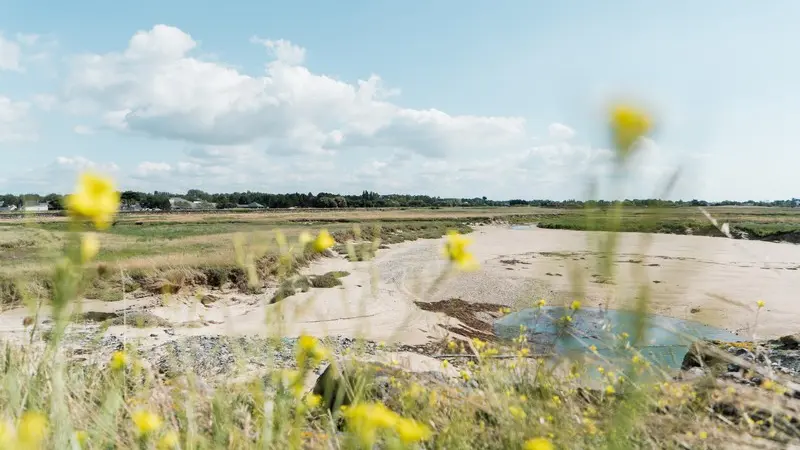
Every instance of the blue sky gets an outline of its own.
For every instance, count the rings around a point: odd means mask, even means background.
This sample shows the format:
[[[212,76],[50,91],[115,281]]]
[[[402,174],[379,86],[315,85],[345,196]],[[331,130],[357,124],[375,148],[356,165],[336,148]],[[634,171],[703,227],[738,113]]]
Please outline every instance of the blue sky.
[[[93,1],[59,2],[3,0],[0,11],[0,191],[25,192],[69,191],[78,171],[92,169],[112,173],[122,188],[183,191],[187,189],[288,191],[397,192],[502,198],[579,198],[585,196],[587,180],[607,175],[610,159],[603,112],[614,98],[630,98],[650,108],[659,126],[631,168],[625,196],[657,196],[664,179],[679,168],[683,177],[669,197],[742,200],[799,197],[800,187],[794,176],[800,160],[793,146],[800,140],[800,63],[795,56],[800,47],[800,3],[791,1],[756,2],[739,0],[650,2],[626,1],[495,1],[373,2],[142,1],[126,4]]]

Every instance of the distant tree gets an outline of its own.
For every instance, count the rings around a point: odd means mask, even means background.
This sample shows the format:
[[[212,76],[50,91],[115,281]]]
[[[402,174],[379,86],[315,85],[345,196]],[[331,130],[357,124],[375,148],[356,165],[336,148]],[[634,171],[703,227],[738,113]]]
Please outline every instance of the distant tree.
[[[64,196],[57,194],[53,193],[44,197],[43,202],[48,204],[49,209],[54,210],[64,210]]]

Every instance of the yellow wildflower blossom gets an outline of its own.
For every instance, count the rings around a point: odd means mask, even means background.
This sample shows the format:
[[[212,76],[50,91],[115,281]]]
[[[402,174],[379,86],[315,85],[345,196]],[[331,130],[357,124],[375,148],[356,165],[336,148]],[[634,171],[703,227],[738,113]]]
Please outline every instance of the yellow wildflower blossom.
[[[571,303],[570,308],[571,310],[575,311],[579,310],[581,306],[581,302],[577,300],[576,300]]]
[[[591,345],[589,348],[591,352],[596,353],[597,353],[598,350],[597,349],[596,345]]]
[[[319,233],[313,242],[313,248],[318,252],[322,252],[330,248],[335,245],[335,241],[326,229],[322,229]]]
[[[41,448],[42,444],[46,437],[47,433],[47,418],[39,412],[24,412],[17,427],[17,446],[14,448],[27,449],[37,449]]]
[[[536,306],[540,307],[544,307],[546,304],[546,303],[545,299],[539,299],[537,303],[536,302]]]
[[[463,370],[462,370],[460,374],[460,375],[464,381],[468,381],[470,380],[470,376],[469,373]]]
[[[320,395],[312,394],[305,397],[305,405],[312,409],[316,408],[321,404],[322,398]]]
[[[518,407],[514,406],[510,406],[509,409],[509,413],[516,419],[520,420],[525,419],[527,415],[526,415],[525,411]]]
[[[554,448],[553,444],[548,439],[544,438],[535,438],[526,441],[524,445],[524,450],[553,450]]]
[[[99,241],[97,237],[94,233],[85,233],[81,236],[80,249],[80,255],[82,263],[86,263],[92,260],[96,256],[99,251],[100,247]]]
[[[607,394],[611,395],[616,393],[616,392],[615,388],[611,385],[607,385],[605,389],[606,394]]]
[[[377,439],[377,433],[382,430],[392,428],[398,423],[399,416],[381,404],[357,404],[349,407],[344,411],[344,415],[347,420],[348,427],[361,441],[365,447],[371,448]]]
[[[410,419],[402,419],[395,425],[395,430],[402,442],[408,444],[424,441],[429,439],[432,434],[431,430],[425,425]]]
[[[621,157],[626,157],[630,152],[638,140],[649,132],[651,128],[651,122],[648,116],[643,112],[626,105],[616,105],[611,112],[611,130],[615,146]]]
[[[703,440],[707,439],[708,435],[709,434],[705,431],[702,431],[698,433],[698,437],[702,440]]]
[[[162,426],[162,419],[155,413],[145,410],[138,410],[133,413],[131,417],[136,429],[137,433],[144,435],[157,431]]]
[[[314,364],[318,363],[322,360],[327,357],[327,353],[323,347],[320,344],[318,339],[314,337],[306,335],[304,335],[299,338],[297,343],[296,358],[299,366],[303,366],[308,359]]]
[[[86,431],[82,430],[77,430],[74,434],[74,439],[82,449],[85,446],[88,439],[88,434]]]
[[[97,229],[106,229],[110,224],[114,215],[118,212],[120,204],[120,194],[115,188],[112,179],[90,173],[84,173],[80,177],[74,193],[66,197],[66,205],[70,214],[74,217],[91,220]]]
[[[758,309],[764,308],[765,304],[764,300],[759,300],[758,299],[757,304]]]
[[[174,431],[169,431],[158,441],[157,446],[157,450],[171,450],[177,448],[179,443],[179,438],[178,434]]]
[[[127,354],[123,351],[115,351],[112,355],[109,365],[112,370],[121,370],[127,365],[128,361]]]
[[[456,231],[450,231],[447,235],[444,249],[447,257],[456,267],[462,270],[472,270],[477,269],[479,265],[472,254],[466,250],[466,247],[471,244],[471,240],[463,236]]]

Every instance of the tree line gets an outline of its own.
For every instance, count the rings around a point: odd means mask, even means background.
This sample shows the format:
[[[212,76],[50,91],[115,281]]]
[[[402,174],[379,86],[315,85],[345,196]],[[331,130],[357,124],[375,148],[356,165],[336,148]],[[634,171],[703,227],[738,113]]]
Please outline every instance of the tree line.
[[[608,208],[621,201],[594,200],[584,201],[574,199],[561,201],[541,199],[527,200],[520,199],[504,200],[491,200],[486,197],[462,198],[446,198],[424,195],[384,194],[365,190],[359,195],[347,195],[324,192],[316,193],[292,193],[278,194],[257,192],[209,193],[195,189],[182,194],[159,191],[149,192],[127,191],[121,192],[121,200],[124,206],[138,205],[144,209],[171,210],[170,198],[178,197],[190,201],[200,201],[214,204],[219,209],[230,209],[255,203],[270,208],[378,208],[401,207],[437,207],[528,206],[571,209],[587,207]],[[698,200],[625,199],[621,202],[623,206],[634,207],[740,206],[792,207],[800,204],[800,199],[765,201],[727,201],[713,202]],[[0,195],[0,206],[20,206],[36,203],[47,203],[52,211],[64,209],[64,195],[53,193],[46,195],[32,194],[18,195],[10,194]]]

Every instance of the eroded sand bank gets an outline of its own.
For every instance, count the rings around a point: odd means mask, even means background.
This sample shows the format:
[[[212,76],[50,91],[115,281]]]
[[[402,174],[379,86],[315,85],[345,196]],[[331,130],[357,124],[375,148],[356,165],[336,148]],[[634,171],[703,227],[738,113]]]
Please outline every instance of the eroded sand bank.
[[[756,317],[756,300],[763,299],[767,306],[758,314],[757,337],[766,338],[797,332],[800,326],[800,301],[796,298],[800,281],[800,246],[693,236],[623,234],[615,261],[618,277],[615,284],[606,283],[598,277],[597,256],[590,241],[598,234],[584,232],[540,229],[512,229],[506,226],[486,226],[477,228],[471,248],[482,264],[480,271],[455,275],[436,281],[447,265],[441,258],[441,240],[423,240],[393,245],[369,262],[350,263],[341,258],[326,258],[311,264],[306,273],[321,274],[335,270],[349,270],[350,275],[341,279],[343,286],[329,289],[314,289],[291,297],[275,305],[264,305],[272,291],[257,296],[216,292],[221,299],[205,307],[193,296],[174,296],[166,300],[154,297],[116,303],[87,302],[82,310],[119,310],[134,305],[172,322],[176,326],[166,329],[113,326],[106,332],[130,338],[142,338],[146,344],[159,344],[179,336],[229,334],[297,336],[301,334],[359,336],[378,341],[420,344],[447,334],[440,325],[457,323],[442,314],[420,310],[413,302],[459,298],[469,302],[486,302],[522,308],[543,297],[551,304],[566,303],[580,297],[588,307],[609,303],[611,308],[624,308],[642,282],[651,288],[653,312],[696,320],[750,337]],[[7,338],[23,338],[22,318],[29,312],[20,308],[0,313],[0,332]],[[650,241],[644,255],[640,254],[644,240]]]

